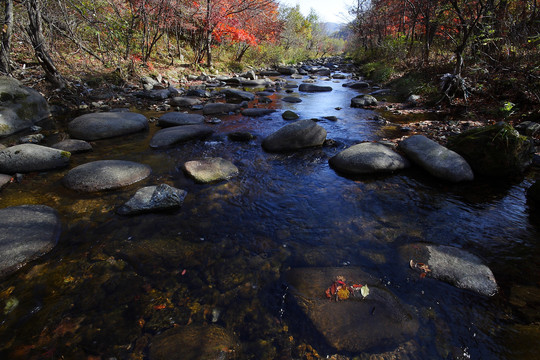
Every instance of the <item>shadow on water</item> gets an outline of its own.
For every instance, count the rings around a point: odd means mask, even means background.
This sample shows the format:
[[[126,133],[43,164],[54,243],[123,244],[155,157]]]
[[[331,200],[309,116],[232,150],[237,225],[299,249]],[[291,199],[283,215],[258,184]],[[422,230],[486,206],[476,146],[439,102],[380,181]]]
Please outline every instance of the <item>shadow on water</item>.
[[[170,328],[190,324],[216,324],[235,334],[241,346],[236,350],[236,358],[301,358],[317,351],[323,356],[334,352],[295,308],[283,304],[282,272],[295,267],[358,266],[375,277],[405,303],[415,308],[421,327],[404,354],[410,358],[482,358],[533,359],[525,340],[536,338],[540,301],[530,294],[539,293],[540,277],[539,217],[527,205],[525,193],[535,174],[511,183],[495,184],[480,180],[467,184],[443,184],[416,168],[385,176],[351,177],[336,173],[328,164],[328,159],[350,144],[379,139],[379,127],[370,111],[350,108],[350,99],[358,93],[342,86],[342,82],[330,81],[332,93],[292,93],[303,101],[294,105],[280,100],[289,94],[282,91],[269,96],[274,102],[262,105],[279,111],[259,118],[248,118],[238,114],[221,116],[213,138],[155,151],[147,145],[158,128],[152,123],[148,132],[94,142],[94,152],[72,156],[70,168],[93,160],[118,159],[137,161],[152,166],[152,176],[137,184],[118,190],[94,194],[80,194],[62,187],[61,179],[69,169],[26,175],[21,183],[8,186],[1,193],[3,207],[22,204],[45,204],[59,210],[64,229],[56,249],[2,280],[0,287],[0,356],[15,359],[111,357],[122,358],[147,357],[153,336]],[[502,291],[496,296],[485,298],[432,279],[422,279],[408,268],[408,259],[402,259],[398,248],[417,241],[456,246],[482,257],[492,269]],[[338,145],[280,154],[265,153],[260,146],[263,138],[288,123],[280,115],[285,110],[297,111],[301,119],[316,118]],[[115,209],[130,198],[139,187],[163,182],[189,192],[179,211],[126,217],[116,214]],[[183,172],[182,165],[190,159],[219,156],[230,160],[240,169],[240,175],[226,182],[204,185],[196,183]],[[249,131],[257,137],[249,142],[232,142],[225,134],[235,131]],[[326,116],[336,116],[338,121],[326,120]]]

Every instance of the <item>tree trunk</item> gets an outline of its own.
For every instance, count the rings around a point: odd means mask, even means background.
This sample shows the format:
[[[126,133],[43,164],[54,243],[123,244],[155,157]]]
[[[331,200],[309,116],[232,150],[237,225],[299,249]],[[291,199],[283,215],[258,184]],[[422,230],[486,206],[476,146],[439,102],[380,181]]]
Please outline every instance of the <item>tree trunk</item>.
[[[5,0],[5,15],[3,27],[2,41],[0,49],[0,72],[8,75],[11,73],[10,58],[11,44],[11,40],[13,28],[13,0]]]
[[[206,25],[207,27],[205,31],[206,31],[206,48],[207,66],[209,69],[212,65],[212,55],[211,51],[212,35],[212,30],[210,22],[210,17],[211,11],[210,7],[211,3],[211,0],[207,0],[206,19]]]
[[[66,86],[66,82],[55,66],[53,61],[48,52],[44,36],[42,30],[42,25],[41,10],[39,0],[26,0],[25,3],[29,20],[27,31],[37,59],[42,68],[44,69],[47,80],[59,88],[63,88]]]

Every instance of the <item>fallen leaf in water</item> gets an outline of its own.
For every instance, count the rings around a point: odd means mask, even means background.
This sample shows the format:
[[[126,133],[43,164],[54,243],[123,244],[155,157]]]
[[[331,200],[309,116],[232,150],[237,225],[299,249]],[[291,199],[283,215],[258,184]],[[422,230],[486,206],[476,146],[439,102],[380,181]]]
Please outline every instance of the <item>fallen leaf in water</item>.
[[[15,288],[14,286],[11,286],[1,292],[0,293],[0,299],[5,298],[11,295]]]
[[[350,294],[349,290],[345,287],[340,287],[337,291],[337,299],[340,300],[344,300],[348,299]]]
[[[162,310],[166,308],[166,304],[162,304],[154,306],[154,309],[157,310]]]
[[[361,291],[361,293],[364,298],[368,296],[370,292],[370,291],[367,284],[363,286],[360,291]]]
[[[19,302],[19,301],[17,298],[13,297],[11,298],[9,298],[6,302],[6,304],[4,308],[4,314],[6,315],[10,313],[18,306]]]

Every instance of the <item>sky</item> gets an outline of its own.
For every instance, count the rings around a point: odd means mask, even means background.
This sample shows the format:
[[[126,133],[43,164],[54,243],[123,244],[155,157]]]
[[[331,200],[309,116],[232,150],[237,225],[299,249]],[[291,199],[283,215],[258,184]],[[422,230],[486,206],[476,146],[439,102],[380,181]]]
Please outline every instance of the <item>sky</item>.
[[[291,6],[300,5],[300,10],[304,16],[308,15],[312,7],[323,22],[345,23],[348,22],[349,17],[347,9],[352,2],[351,0],[280,0],[279,2],[284,5]]]

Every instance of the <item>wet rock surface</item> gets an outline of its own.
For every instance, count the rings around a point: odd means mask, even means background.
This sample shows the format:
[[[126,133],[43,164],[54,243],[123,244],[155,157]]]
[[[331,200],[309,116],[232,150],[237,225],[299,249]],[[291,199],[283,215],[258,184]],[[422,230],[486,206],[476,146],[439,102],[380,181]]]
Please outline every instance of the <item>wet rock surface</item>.
[[[155,133],[150,142],[150,148],[157,148],[168,147],[170,146],[192,140],[203,139],[211,135],[215,131],[206,125],[184,125],[182,126],[175,126],[163,129]]]
[[[93,149],[91,144],[83,140],[71,139],[67,139],[52,145],[52,149],[53,148],[69,152],[73,154],[76,153],[81,153],[83,152],[92,151]]]
[[[474,179],[474,175],[470,166],[460,155],[446,148],[422,135],[414,135],[400,142],[398,148],[406,154],[408,158],[426,170],[434,176],[445,180],[453,182],[470,181]]]
[[[387,146],[379,143],[362,143],[353,146],[337,154],[329,160],[330,165],[339,171],[350,174],[366,174],[384,172],[391,172],[403,169],[409,166],[409,162],[402,156]]]
[[[177,209],[182,205],[187,193],[185,190],[175,188],[165,184],[161,184],[156,186],[150,186],[139,189],[132,198],[125,203],[125,204],[118,208],[117,212],[122,215],[134,215],[144,213],[168,210]]]
[[[68,131],[73,138],[83,140],[90,141],[120,136],[146,130],[148,129],[148,119],[143,115],[130,112],[105,112],[103,113],[91,113],[80,116],[72,120],[68,125]]]
[[[150,347],[150,360],[200,360],[219,359],[225,360],[234,358],[237,342],[234,336],[221,327],[216,325],[202,326],[193,325],[191,326],[183,326],[170,329],[153,338]]]
[[[21,267],[26,263],[50,251],[57,243],[61,230],[61,224],[57,211],[50,207],[41,205],[22,205],[0,209],[0,276],[11,272]]]
[[[200,124],[204,123],[205,119],[203,115],[197,114],[193,114],[178,112],[170,112],[163,115],[158,118],[158,125],[162,127],[167,127],[187,125],[193,125]]]
[[[419,269],[418,263],[426,264],[430,270],[424,272],[426,277],[432,277],[435,279],[447,282],[459,288],[470,290],[482,295],[491,296],[497,293],[498,289],[497,283],[493,274],[489,267],[487,267],[479,257],[459,248],[443,245],[434,245],[418,243],[404,246],[400,250],[404,263],[406,263],[414,269]]]
[[[277,152],[295,150],[309,147],[320,146],[324,143],[327,133],[325,129],[312,120],[301,120],[287,125],[270,135],[264,139],[262,145],[265,150],[271,152]]]
[[[71,157],[71,153],[64,151],[34,144],[19,144],[0,151],[0,172],[10,174],[19,172],[24,173],[29,172],[50,170],[67,166]]]
[[[230,161],[220,158],[204,158],[206,159],[189,161],[184,164],[185,171],[198,182],[203,183],[207,183],[226,180],[238,175],[239,171],[237,167]]]
[[[250,109],[245,109],[241,111],[242,115],[250,117],[259,117],[271,114],[272,113],[276,112],[276,110],[274,109],[254,108],[248,108]]]
[[[412,311],[387,289],[379,285],[376,279],[359,268],[351,267],[344,268],[302,268],[290,270],[286,275],[286,280],[291,287],[291,292],[295,303],[302,311],[329,344],[338,351],[360,352],[383,348],[387,349],[396,347],[414,336],[419,327],[419,323]],[[370,292],[367,297],[360,299],[349,299],[341,301],[332,301],[325,296],[325,291],[339,275],[348,281],[357,284],[368,284]]]
[[[308,84],[304,83],[299,86],[299,91],[306,92],[329,92],[333,90],[332,87],[313,84]]]
[[[84,192],[94,192],[114,189],[130,185],[140,181],[144,179],[150,175],[151,169],[149,166],[129,161],[115,160],[99,160],[78,166],[68,172],[61,181],[68,189]]]
[[[356,108],[362,108],[367,107],[376,106],[378,103],[377,99],[374,96],[370,95],[360,95],[350,100],[352,101],[351,102],[351,107]]]
[[[203,106],[203,114],[206,115],[227,114],[231,112],[235,112],[240,110],[242,108],[241,104],[219,103],[210,103]]]

